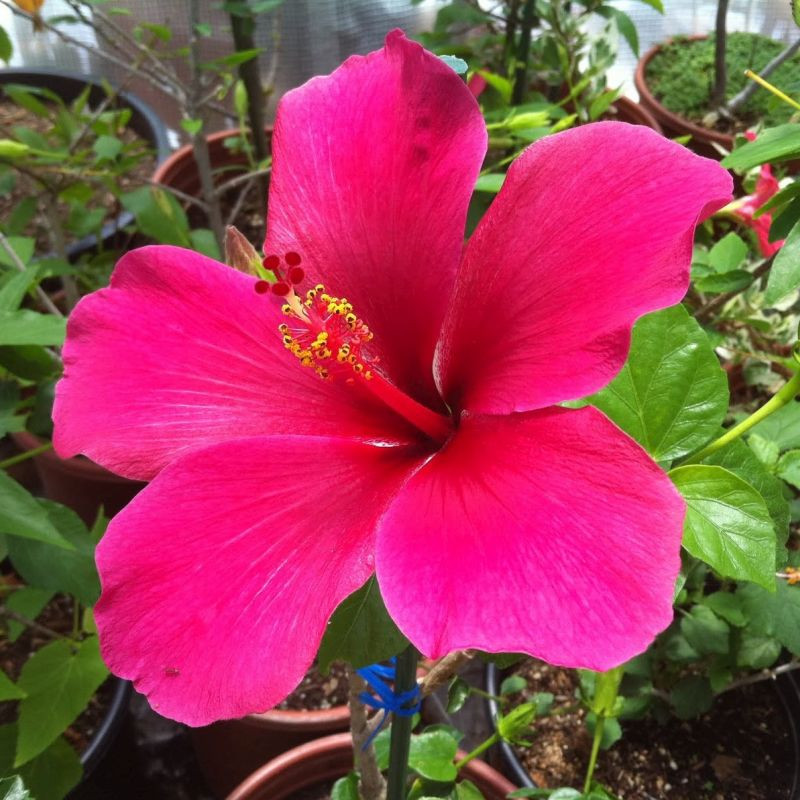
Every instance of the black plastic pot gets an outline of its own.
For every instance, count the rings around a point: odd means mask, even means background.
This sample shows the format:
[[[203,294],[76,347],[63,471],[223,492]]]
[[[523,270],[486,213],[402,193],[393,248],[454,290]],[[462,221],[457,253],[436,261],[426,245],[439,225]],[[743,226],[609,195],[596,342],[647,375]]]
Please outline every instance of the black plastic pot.
[[[115,679],[115,684],[110,705],[103,720],[80,759],[84,770],[82,781],[68,794],[68,800],[94,800],[114,796],[120,776],[129,770],[121,768],[122,762],[130,761],[132,757],[131,741],[115,747],[121,738],[121,733],[129,719],[129,706],[132,688],[131,682]]]
[[[796,672],[788,672],[780,675],[773,683],[785,710],[787,723],[790,729],[795,756],[792,764],[786,764],[786,770],[791,769],[793,773],[790,800],[800,800],[800,683]],[[509,743],[501,740],[499,748],[504,763],[501,770],[515,783],[524,788],[533,788],[537,786]],[[498,696],[501,679],[501,671],[491,662],[486,668],[486,690],[489,695]],[[492,723],[496,727],[498,704],[493,698],[487,700]]]
[[[89,76],[49,69],[11,68],[0,70],[0,87],[10,83],[45,88],[57,94],[66,102],[74,101],[89,83],[92,87],[89,97],[90,104],[97,105],[105,99],[106,93],[99,79]],[[166,124],[152,107],[130,92],[120,91],[113,107],[128,107],[132,111],[129,127],[150,145],[156,154],[156,159],[159,164],[168,157],[172,149],[170,145]],[[125,211],[114,221],[104,225],[100,238],[103,242],[110,244],[117,232],[134,221],[133,215]],[[67,249],[68,258],[73,261],[81,254],[97,247],[99,237],[91,235],[70,244]]]

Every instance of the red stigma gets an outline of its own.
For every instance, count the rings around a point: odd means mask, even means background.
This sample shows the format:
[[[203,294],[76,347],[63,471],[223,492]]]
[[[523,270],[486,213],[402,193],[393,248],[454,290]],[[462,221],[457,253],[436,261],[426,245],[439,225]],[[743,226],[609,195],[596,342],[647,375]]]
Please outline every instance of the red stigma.
[[[302,282],[305,276],[304,270],[301,268],[296,266],[292,266],[288,273],[288,278],[291,284],[298,284]]]
[[[280,296],[284,296],[288,294],[291,288],[287,283],[282,281],[272,285],[272,292],[276,295]]]
[[[297,253],[293,251],[285,253],[285,260],[288,266],[293,267],[299,265],[301,262],[301,256]]]
[[[256,293],[260,294],[264,294],[270,291],[271,286],[270,283],[264,280],[257,280],[254,286]]]
[[[262,263],[265,268],[274,272],[278,268],[280,264],[280,258],[276,255],[269,255],[263,259]]]

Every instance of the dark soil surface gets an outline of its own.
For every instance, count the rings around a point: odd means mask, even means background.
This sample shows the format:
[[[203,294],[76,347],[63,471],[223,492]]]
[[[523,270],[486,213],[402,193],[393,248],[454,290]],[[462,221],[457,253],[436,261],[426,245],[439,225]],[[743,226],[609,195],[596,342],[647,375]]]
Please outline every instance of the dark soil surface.
[[[349,687],[345,664],[333,662],[328,675],[322,675],[315,666],[307,673],[295,691],[276,707],[282,710],[318,710],[327,709],[347,704]]]
[[[594,778],[624,800],[788,800],[792,779],[793,752],[791,730],[774,687],[763,681],[719,696],[711,710],[694,721],[672,719],[662,725],[651,719],[622,721],[623,738],[607,751],[601,751]],[[528,679],[527,693],[550,692],[556,696],[553,709],[565,712],[538,719],[534,727],[537,733],[530,748],[516,748],[516,752],[537,784],[548,787],[582,785],[592,742],[584,724],[584,708],[573,709],[578,682],[575,673],[530,660],[515,671]]]

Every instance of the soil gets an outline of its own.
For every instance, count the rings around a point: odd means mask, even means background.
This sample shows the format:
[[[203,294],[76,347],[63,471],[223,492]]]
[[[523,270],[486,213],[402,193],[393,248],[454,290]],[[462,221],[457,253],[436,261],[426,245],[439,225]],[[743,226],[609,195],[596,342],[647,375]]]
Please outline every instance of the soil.
[[[19,126],[30,129],[41,135],[47,137],[51,130],[50,118],[41,117],[4,98],[0,95],[0,137],[13,138],[13,129]],[[121,191],[129,190],[147,184],[154,170],[156,162],[155,154],[148,151],[149,145],[132,130],[127,128],[119,134],[119,138],[128,145],[139,142],[144,153],[129,172],[115,178],[113,182]],[[8,194],[0,194],[0,221],[6,220],[16,207],[25,199],[32,196],[40,197],[43,191],[33,179],[21,173],[16,173],[17,179],[14,187]],[[39,255],[54,251],[53,243],[48,233],[51,227],[41,209],[27,225],[22,235],[35,237],[35,252]],[[114,195],[95,186],[95,195],[88,204],[89,208],[109,208],[106,222],[113,220],[122,210]],[[57,206],[65,218],[69,212],[66,205]],[[87,143],[91,144],[91,138],[87,136]]]
[[[322,710],[344,705],[348,702],[349,683],[345,665],[339,662],[332,662],[329,675],[323,675],[315,666],[308,671],[295,691],[276,707],[281,710]]]
[[[109,678],[102,685],[95,694],[85,710],[65,732],[65,736],[78,754],[83,753],[102,722],[110,705],[115,686],[115,679]],[[28,627],[14,643],[10,642],[6,636],[0,637],[0,667],[15,681],[19,678],[23,665],[33,653],[45,644],[52,641],[52,637]],[[56,595],[37,618],[39,624],[57,633],[68,635],[72,629],[72,601],[66,595]],[[17,717],[17,702],[7,702],[0,704],[0,724],[13,723]]]
[[[651,719],[622,721],[623,738],[599,756],[595,779],[623,800],[789,800],[793,775],[788,767],[793,763],[792,734],[775,689],[765,681],[718,696],[711,710],[694,721],[671,719],[663,725]],[[592,743],[584,723],[585,709],[576,706],[577,677],[574,673],[535,661],[527,661],[514,672],[526,677],[529,689],[510,698],[516,703],[536,692],[552,692],[555,698],[552,710],[560,712],[536,720],[532,747],[514,749],[538,786],[581,786]]]

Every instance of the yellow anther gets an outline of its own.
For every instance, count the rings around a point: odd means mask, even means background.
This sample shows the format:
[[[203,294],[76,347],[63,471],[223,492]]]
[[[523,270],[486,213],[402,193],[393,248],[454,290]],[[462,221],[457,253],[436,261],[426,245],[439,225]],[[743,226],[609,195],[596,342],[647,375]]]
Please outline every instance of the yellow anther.
[[[282,312],[287,315],[290,315],[292,312],[292,307],[288,304],[283,304],[281,308]]]

